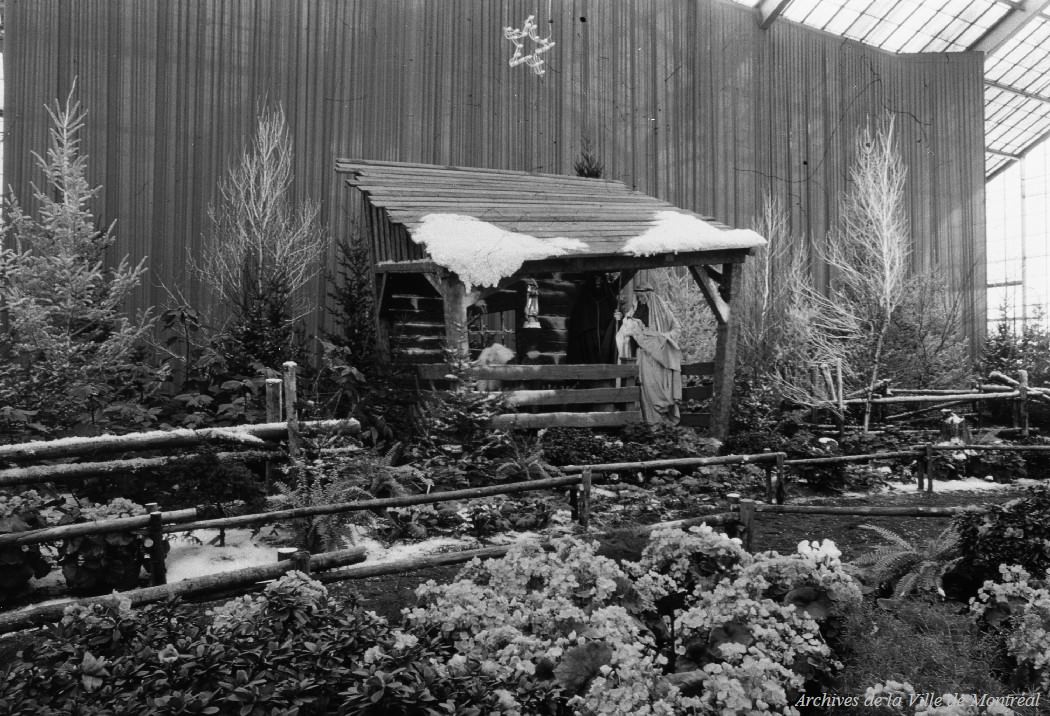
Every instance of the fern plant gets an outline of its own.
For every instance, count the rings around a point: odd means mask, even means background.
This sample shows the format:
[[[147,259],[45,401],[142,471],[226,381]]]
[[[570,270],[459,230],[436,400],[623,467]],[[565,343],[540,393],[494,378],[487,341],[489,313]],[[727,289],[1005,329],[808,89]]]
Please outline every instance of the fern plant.
[[[863,581],[878,588],[885,585],[892,588],[892,602],[903,599],[916,592],[942,591],[942,581],[945,574],[961,560],[961,537],[951,524],[925,545],[916,545],[893,530],[865,523],[861,528],[874,532],[889,543],[860,556],[852,565],[860,568]]]

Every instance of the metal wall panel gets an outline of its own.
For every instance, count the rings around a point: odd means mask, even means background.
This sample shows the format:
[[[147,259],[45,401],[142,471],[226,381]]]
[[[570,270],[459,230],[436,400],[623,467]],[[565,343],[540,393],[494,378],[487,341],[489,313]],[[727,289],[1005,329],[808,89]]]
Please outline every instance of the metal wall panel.
[[[97,208],[104,221],[117,220],[117,254],[150,257],[150,282],[136,297],[140,305],[164,303],[166,287],[179,287],[192,299],[201,291],[188,276],[188,256],[200,251],[218,179],[244,146],[260,103],[280,102],[286,110],[294,140],[298,194],[322,200],[325,220],[336,234],[347,232],[351,202],[332,169],[336,156],[570,173],[584,136],[591,138],[612,179],[731,224],[749,226],[767,192],[780,197],[790,211],[793,232],[821,242],[836,218],[836,198],[845,187],[854,132],[874,113],[894,112],[910,174],[907,189],[916,268],[937,268],[968,294],[967,315],[977,337],[984,327],[984,215],[982,58],[980,54],[893,55],[780,20],[763,32],[750,9],[717,0],[552,0],[552,18],[543,3],[494,0],[8,0],[6,7],[5,176],[23,203],[30,203],[29,181],[39,181],[28,154],[46,148],[45,103],[66,94],[77,77],[78,95],[90,114],[82,148],[91,156],[92,181],[105,185]],[[532,14],[558,45],[546,55],[547,75],[538,78],[527,67],[508,68],[511,47],[501,32]]]

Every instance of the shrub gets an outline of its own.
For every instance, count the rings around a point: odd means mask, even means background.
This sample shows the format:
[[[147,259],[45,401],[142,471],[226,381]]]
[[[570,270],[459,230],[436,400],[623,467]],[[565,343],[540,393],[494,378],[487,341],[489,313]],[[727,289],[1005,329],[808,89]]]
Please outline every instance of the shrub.
[[[126,590],[138,587],[141,570],[147,563],[145,536],[140,532],[124,531],[93,535],[79,535],[64,540],[59,550],[59,559],[68,588],[71,592],[81,594],[98,594],[113,590]],[[115,498],[104,505],[86,506],[73,511],[64,522],[69,523],[79,523],[144,515],[145,508],[124,498]]]
[[[999,505],[988,505],[979,510],[968,511],[954,518],[954,525],[960,535],[964,569],[959,570],[970,574],[975,588],[983,581],[997,575],[1000,564],[1018,564],[1031,573],[1043,574],[1050,566],[1050,490],[1042,485],[1027,490],[1024,496]]]
[[[99,714],[115,713],[282,714],[492,714],[503,697],[495,680],[482,671],[480,664],[454,661],[448,650],[416,637],[393,630],[383,619],[352,604],[345,608],[331,603],[323,586],[294,571],[269,585],[261,595],[238,598],[216,608],[202,619],[173,601],[134,610],[118,600],[102,605],[69,607],[62,621],[20,652],[19,659],[0,668],[0,712],[14,716],[43,716],[62,713]]]
[[[1034,582],[1024,567],[1002,564],[999,568],[1001,582],[986,581],[971,602],[971,612],[979,621],[1004,631],[1007,652],[1015,661],[1014,681],[1034,686],[1045,694],[1050,694],[1050,634],[1045,627],[1050,621],[1050,593],[1044,583]]]
[[[28,583],[31,578],[41,578],[50,572],[51,566],[41,554],[39,545],[6,545],[0,548],[0,601],[18,594]],[[17,494],[8,494],[0,493],[0,534],[10,534],[48,527],[42,514],[47,503],[35,489]]]

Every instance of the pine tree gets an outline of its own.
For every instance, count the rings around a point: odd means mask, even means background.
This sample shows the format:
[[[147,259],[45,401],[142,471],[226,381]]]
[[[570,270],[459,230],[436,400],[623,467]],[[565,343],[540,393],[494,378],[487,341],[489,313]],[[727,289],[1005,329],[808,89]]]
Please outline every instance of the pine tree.
[[[58,428],[99,421],[102,408],[123,396],[135,377],[149,372],[138,358],[143,338],[153,325],[149,311],[130,318],[122,307],[147,270],[145,259],[133,265],[126,256],[113,268],[105,267],[105,254],[115,241],[112,224],[100,230],[90,205],[102,187],[92,187],[87,178],[87,157],[80,153],[80,137],[86,114],[71,92],[66,101],[47,108],[52,124],[47,155],[32,154],[45,179],[43,188],[32,185],[36,214],[27,213],[13,198],[7,201],[0,256],[0,292],[7,315],[2,338],[11,359],[0,368],[0,415],[14,421],[34,419]]]

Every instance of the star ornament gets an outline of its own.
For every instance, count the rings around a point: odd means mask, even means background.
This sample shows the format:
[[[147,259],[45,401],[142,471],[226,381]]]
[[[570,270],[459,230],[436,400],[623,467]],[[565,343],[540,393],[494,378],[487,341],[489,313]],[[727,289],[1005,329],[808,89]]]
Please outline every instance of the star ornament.
[[[554,47],[555,43],[548,38],[540,38],[538,34],[534,15],[530,15],[526,19],[521,29],[510,27],[504,27],[504,37],[514,43],[515,49],[509,61],[509,67],[515,67],[521,64],[525,64],[532,68],[536,75],[540,76],[545,75],[544,62],[539,56]],[[526,39],[530,40],[533,44],[533,49],[528,55],[524,51]]]

